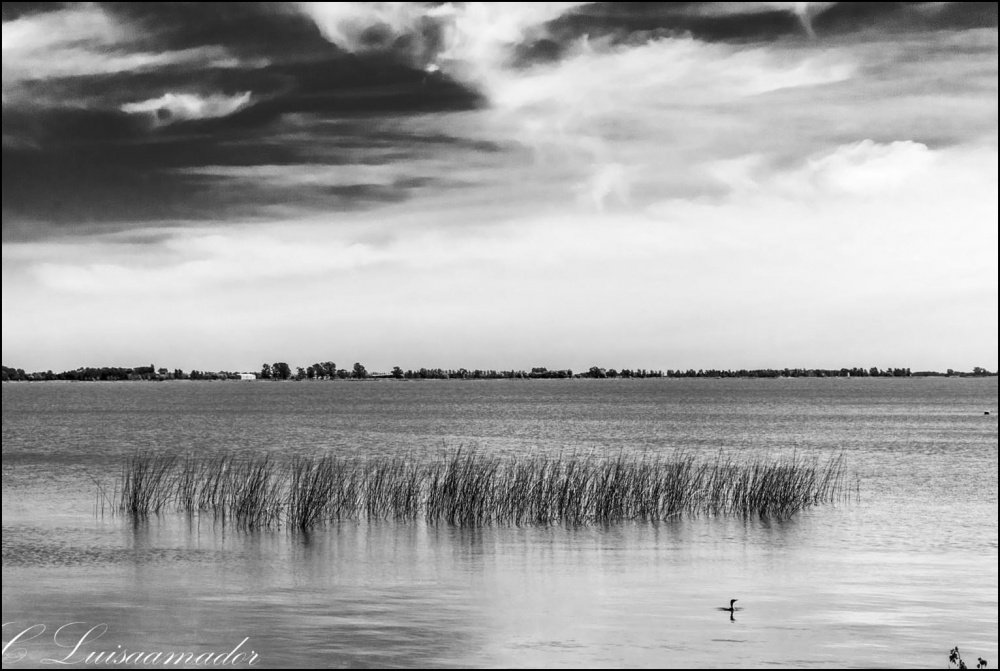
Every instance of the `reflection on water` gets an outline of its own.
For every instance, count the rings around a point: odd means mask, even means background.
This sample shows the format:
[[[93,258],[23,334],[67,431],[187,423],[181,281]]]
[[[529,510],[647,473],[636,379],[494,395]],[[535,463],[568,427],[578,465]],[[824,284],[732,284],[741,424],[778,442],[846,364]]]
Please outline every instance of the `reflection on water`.
[[[102,642],[132,650],[215,650],[248,638],[266,665],[353,666],[683,666],[719,663],[739,665],[927,665],[938,661],[940,641],[963,640],[971,651],[996,646],[996,563],[961,554],[903,557],[863,548],[838,547],[823,535],[825,519],[838,511],[822,511],[783,524],[702,519],[655,525],[618,525],[606,528],[461,529],[420,525],[343,525],[316,533],[226,534],[180,521],[58,531],[63,540],[38,564],[49,535],[32,528],[4,529],[4,622],[56,625],[77,620],[110,626]],[[48,642],[31,646],[34,661],[61,652]],[[743,609],[732,615],[718,608],[739,597]],[[79,558],[62,550],[77,546]]]
[[[936,387],[822,385],[785,389],[765,382],[729,381],[667,385],[334,385],[336,393],[317,385],[15,385],[3,389],[3,607],[4,641],[35,623],[54,629],[70,622],[109,625],[93,650],[225,652],[245,639],[266,666],[547,666],[937,666],[957,643],[969,656],[997,657],[997,381],[950,381]],[[343,524],[306,534],[283,531],[244,534],[204,521],[168,517],[140,524],[94,516],[91,477],[106,472],[135,436],[135,444],[161,444],[174,450],[231,448],[254,428],[283,445],[292,440],[272,426],[277,420],[300,441],[313,445],[354,441],[352,449],[378,451],[405,444],[410,426],[396,419],[399,412],[416,426],[409,449],[437,449],[420,427],[467,439],[473,434],[482,449],[521,450],[564,449],[594,448],[580,422],[605,421],[601,442],[621,447],[682,444],[685,436],[717,447],[843,448],[861,477],[862,503],[813,510],[786,522],[699,518],[660,524],[468,529],[420,524]],[[65,654],[46,635],[23,645],[30,655],[19,667]],[[329,394],[362,395],[345,401],[355,414],[353,429]],[[720,612],[735,597],[742,611]],[[349,435],[326,440],[333,426]]]

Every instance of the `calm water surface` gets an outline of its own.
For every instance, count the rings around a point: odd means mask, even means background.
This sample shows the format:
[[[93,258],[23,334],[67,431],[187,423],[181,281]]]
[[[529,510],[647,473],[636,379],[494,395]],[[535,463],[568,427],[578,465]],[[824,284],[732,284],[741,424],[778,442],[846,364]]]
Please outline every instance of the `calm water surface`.
[[[13,668],[69,654],[54,643],[51,631],[70,622],[63,643],[102,623],[108,631],[86,651],[227,652],[246,638],[263,666],[355,667],[378,666],[654,666],[945,667],[948,649],[958,644],[969,658],[997,659],[997,381],[993,380],[746,380],[346,383],[7,384],[3,386],[3,643],[27,627],[44,623],[46,634],[20,645],[28,656]],[[245,533],[170,516],[139,525],[94,515],[94,481],[112,482],[122,457],[142,448],[175,453],[226,451],[434,455],[460,444],[502,454],[719,451],[828,456],[843,451],[859,480],[860,502],[811,510],[785,522],[698,518],[665,523],[583,527],[457,529],[445,526],[346,523],[306,535],[287,532]],[[735,618],[715,610],[739,597]]]

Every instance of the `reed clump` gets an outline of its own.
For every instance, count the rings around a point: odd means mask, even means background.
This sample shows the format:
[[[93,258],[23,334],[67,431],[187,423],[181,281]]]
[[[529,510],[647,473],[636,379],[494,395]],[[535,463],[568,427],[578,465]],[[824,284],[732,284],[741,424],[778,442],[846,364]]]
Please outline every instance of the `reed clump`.
[[[347,458],[329,454],[280,460],[268,455],[257,456],[171,457],[140,453],[125,460],[117,487],[117,512],[137,518],[173,511],[208,516],[249,529],[285,526],[305,530],[340,520],[393,520],[469,526],[494,525],[599,524],[629,521],[657,522],[683,515],[700,515],[787,518],[809,507],[849,499],[851,494],[843,455],[823,461],[798,457],[771,459],[760,456],[733,457],[722,453],[708,459],[685,453],[662,456],[620,454],[611,458],[595,456],[490,456],[474,450],[460,450],[430,461],[411,457]]]

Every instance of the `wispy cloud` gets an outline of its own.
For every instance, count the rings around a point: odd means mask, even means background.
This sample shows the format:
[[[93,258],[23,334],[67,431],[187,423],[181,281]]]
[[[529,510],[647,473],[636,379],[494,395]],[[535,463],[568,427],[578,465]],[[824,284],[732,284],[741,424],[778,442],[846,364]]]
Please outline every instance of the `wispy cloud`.
[[[790,170],[773,170],[760,155],[721,161],[708,168],[708,172],[728,188],[728,195],[750,195],[769,190],[795,198],[809,198],[819,194],[829,194],[834,196],[876,194],[892,197],[899,188],[911,183],[932,169],[935,162],[941,159],[924,144],[908,141],[881,144],[868,140],[843,146],[807,158],[801,166]]]
[[[200,67],[211,65],[233,66],[235,60],[222,48],[211,44],[174,51],[154,52],[143,50],[126,28],[96,5],[84,4],[65,9],[27,16],[2,23],[2,70],[4,95],[13,97],[9,102],[20,102],[17,86],[26,81],[138,71],[183,64]]]
[[[124,113],[133,114],[149,115],[156,125],[164,125],[180,121],[220,118],[230,115],[247,106],[251,99],[251,92],[247,91],[237,95],[229,96],[222,94],[203,96],[186,93],[167,93],[158,98],[144,101],[124,104],[121,108]]]

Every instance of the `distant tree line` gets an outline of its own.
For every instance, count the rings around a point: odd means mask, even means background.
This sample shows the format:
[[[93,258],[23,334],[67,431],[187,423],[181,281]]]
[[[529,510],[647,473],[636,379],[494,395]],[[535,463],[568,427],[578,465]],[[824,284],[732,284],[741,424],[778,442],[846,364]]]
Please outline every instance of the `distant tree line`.
[[[497,371],[499,370],[422,368],[415,370],[404,370],[397,365],[389,373],[369,372],[365,366],[356,362],[351,369],[338,368],[334,362],[317,363],[307,367],[297,367],[294,373],[288,363],[263,364],[257,377],[267,380],[356,380],[363,379],[436,380],[459,379],[477,380],[496,379],[565,379],[574,377],[572,370],[549,370],[545,368],[533,368],[530,372],[521,370]]]
[[[813,369],[795,368],[774,369],[704,370],[668,370],[667,377],[673,378],[801,378],[810,377],[814,378],[837,377],[847,378],[854,377],[911,377],[915,375],[910,368],[894,368],[880,369],[876,367],[869,368]]]
[[[930,371],[920,371],[914,372],[909,368],[856,368],[826,369],[773,369],[707,370],[667,371],[667,377],[674,378],[819,378],[833,377],[846,378],[887,377],[893,378],[906,377],[983,377],[996,376],[997,372],[991,372],[984,368],[977,367],[971,372],[965,372],[948,369],[945,373]]]
[[[306,367],[293,368],[285,362],[264,363],[260,370],[252,374],[259,379],[275,381],[396,379],[401,380],[521,380],[587,378],[595,379],[698,378],[791,378],[944,377],[989,377],[997,374],[979,366],[968,372],[949,369],[945,372],[927,371],[912,371],[908,368],[777,369],[749,369],[727,370],[710,369],[666,370],[589,368],[586,372],[575,373],[568,369],[550,370],[541,366],[529,370],[502,370],[421,368],[416,370],[404,370],[397,366],[387,373],[370,372],[360,363],[355,363],[351,369],[340,368],[333,362],[316,363]],[[21,369],[2,367],[2,381],[116,381],[219,380],[240,380],[248,374],[228,371],[170,370],[149,365],[132,368],[114,367],[85,367],[59,373],[50,371],[27,373]]]
[[[85,367],[58,373],[51,371],[26,373],[23,369],[15,369],[2,366],[2,381],[161,381],[178,379],[191,380],[241,380],[241,374],[227,371],[214,372],[194,370],[187,372],[177,369],[171,371],[165,368],[156,368],[151,365],[132,368],[114,367]]]
[[[581,373],[576,377],[598,379],[611,379],[618,378],[629,379],[660,378],[669,376],[662,371],[650,371],[643,369],[634,370],[626,369],[619,371],[615,369],[608,369],[597,367],[592,367],[585,373]]]
[[[521,370],[468,369],[462,368],[456,370],[435,368],[431,369],[424,368],[404,371],[396,366],[391,373],[392,378],[411,380],[446,379],[480,380],[549,379],[568,379],[574,377],[573,371],[568,369],[552,370],[542,367],[533,368],[529,371]]]

